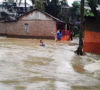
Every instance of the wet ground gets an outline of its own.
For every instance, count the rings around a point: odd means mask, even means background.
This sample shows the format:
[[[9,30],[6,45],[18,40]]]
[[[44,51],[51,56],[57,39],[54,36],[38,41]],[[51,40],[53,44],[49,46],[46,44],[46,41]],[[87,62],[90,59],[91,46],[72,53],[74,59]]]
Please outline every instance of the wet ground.
[[[78,56],[74,54],[74,52],[76,49],[78,45],[78,40],[76,39],[73,40],[75,41],[63,42],[56,42],[52,40],[43,40],[46,44],[46,46],[44,47],[39,46],[39,39],[22,39],[8,38],[0,37],[0,90],[100,90],[100,55],[91,54],[87,53],[83,56]]]

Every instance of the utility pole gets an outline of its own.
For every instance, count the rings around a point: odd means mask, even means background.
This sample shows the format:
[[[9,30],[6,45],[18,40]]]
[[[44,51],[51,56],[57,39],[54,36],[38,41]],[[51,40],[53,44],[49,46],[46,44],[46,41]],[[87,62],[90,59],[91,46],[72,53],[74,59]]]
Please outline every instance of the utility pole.
[[[25,14],[27,12],[26,1],[26,0],[25,1]]]
[[[79,39],[79,46],[77,50],[75,52],[79,55],[83,55],[83,49],[82,51],[83,47],[83,33],[84,27],[83,29],[84,19],[84,0],[81,0],[81,18],[80,16],[81,20],[80,18],[81,23],[80,28],[79,34],[80,32]]]

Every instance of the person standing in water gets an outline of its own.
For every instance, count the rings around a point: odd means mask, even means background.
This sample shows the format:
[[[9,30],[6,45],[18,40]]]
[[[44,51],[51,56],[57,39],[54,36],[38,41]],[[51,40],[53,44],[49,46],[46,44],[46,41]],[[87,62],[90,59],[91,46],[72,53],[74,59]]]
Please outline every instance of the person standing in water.
[[[61,40],[62,34],[59,29],[57,32],[57,40]]]

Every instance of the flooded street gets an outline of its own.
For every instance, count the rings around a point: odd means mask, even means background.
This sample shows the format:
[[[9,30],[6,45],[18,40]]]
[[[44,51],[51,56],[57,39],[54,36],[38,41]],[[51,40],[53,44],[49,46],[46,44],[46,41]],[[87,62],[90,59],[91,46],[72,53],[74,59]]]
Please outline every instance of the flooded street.
[[[77,56],[74,52],[77,48],[78,44],[77,39],[74,39],[74,41],[64,42],[56,42],[53,40],[43,40],[46,44],[46,46],[45,47],[41,47],[39,41],[39,39],[26,39],[6,38],[0,38],[0,90],[100,90],[100,55],[91,54],[87,53],[83,56]]]

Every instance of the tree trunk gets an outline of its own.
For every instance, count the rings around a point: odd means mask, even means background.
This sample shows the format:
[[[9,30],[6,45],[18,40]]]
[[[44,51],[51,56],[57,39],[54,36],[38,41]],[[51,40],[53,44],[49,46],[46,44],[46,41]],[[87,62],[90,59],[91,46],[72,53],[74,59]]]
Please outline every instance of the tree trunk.
[[[83,55],[83,49],[82,51],[83,47],[83,27],[84,15],[84,0],[81,0],[81,20],[80,31],[79,42],[79,46],[77,50],[75,52],[79,55]]]

